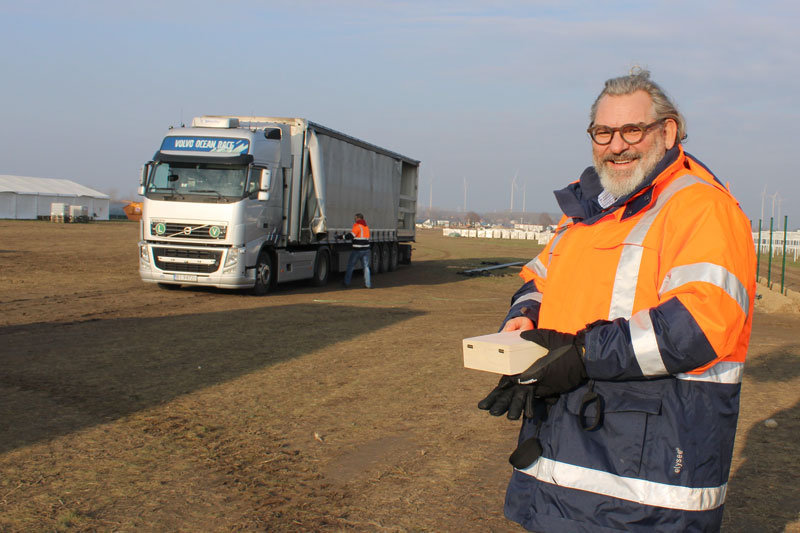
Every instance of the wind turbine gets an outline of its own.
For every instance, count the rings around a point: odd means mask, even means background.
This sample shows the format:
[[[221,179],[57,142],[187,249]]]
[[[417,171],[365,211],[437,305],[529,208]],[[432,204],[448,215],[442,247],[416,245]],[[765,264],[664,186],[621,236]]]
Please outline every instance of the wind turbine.
[[[775,202],[778,197],[778,191],[776,191],[772,196],[771,194],[772,200],[772,217],[774,220],[775,214]]]
[[[518,174],[518,170],[516,170],[515,173],[514,177],[512,178],[510,196],[511,197],[510,204],[510,212],[513,213],[514,199],[514,193],[516,186],[516,182]]]
[[[526,211],[526,193],[527,181],[523,181],[523,201],[522,210],[524,214]]]

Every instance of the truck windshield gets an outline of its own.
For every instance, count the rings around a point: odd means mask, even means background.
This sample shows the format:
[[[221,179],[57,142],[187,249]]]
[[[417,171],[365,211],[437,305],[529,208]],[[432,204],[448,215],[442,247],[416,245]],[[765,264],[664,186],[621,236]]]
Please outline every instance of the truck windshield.
[[[245,186],[247,181],[248,167],[244,166],[219,165],[202,163],[191,163],[165,162],[155,162],[150,175],[146,192],[146,196],[150,198],[165,199],[184,201],[198,201],[200,196],[206,201],[229,201],[241,199],[245,194]]]

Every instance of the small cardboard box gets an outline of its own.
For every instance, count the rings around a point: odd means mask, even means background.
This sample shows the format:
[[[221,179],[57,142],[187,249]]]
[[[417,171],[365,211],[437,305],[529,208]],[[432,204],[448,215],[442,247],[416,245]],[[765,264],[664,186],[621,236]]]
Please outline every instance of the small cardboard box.
[[[520,331],[510,331],[491,334],[463,339],[464,367],[468,368],[501,374],[512,375],[521,373],[531,366],[535,361],[548,353],[548,349],[520,337]]]

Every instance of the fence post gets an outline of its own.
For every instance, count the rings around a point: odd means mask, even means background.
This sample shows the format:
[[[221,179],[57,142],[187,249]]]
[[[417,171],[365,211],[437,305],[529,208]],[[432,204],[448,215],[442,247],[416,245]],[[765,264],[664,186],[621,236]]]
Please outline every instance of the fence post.
[[[787,237],[787,231],[788,215],[785,215],[784,224],[783,249],[782,267],[781,280],[781,294],[784,294],[784,290],[785,282],[784,284],[785,276],[786,255]]]
[[[773,246],[773,217],[770,217],[770,222],[769,245],[768,269],[767,280],[767,285],[770,289],[772,288],[771,277],[771,261]]]
[[[760,260],[762,244],[761,242],[762,238],[761,233],[762,235],[762,221],[763,220],[759,219],[758,232],[758,239],[756,247],[757,257],[757,281],[759,280],[760,272]]]

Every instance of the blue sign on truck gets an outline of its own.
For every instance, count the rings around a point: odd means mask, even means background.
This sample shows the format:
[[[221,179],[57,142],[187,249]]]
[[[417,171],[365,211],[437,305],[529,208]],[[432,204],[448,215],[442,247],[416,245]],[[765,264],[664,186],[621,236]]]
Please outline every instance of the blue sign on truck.
[[[182,151],[201,152],[234,153],[240,154],[247,153],[249,146],[249,140],[245,139],[210,137],[167,136],[164,140],[161,147],[161,151]]]

